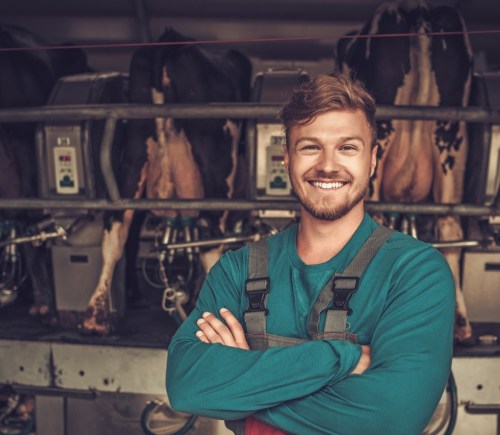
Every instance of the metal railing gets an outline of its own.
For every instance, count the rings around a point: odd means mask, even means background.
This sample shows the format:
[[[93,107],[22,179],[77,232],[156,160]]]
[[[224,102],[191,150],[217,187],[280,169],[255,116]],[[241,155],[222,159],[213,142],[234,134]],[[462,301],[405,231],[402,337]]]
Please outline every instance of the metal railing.
[[[102,138],[100,159],[101,169],[110,200],[90,200],[72,199],[50,200],[28,198],[18,199],[0,199],[0,209],[40,209],[44,208],[117,210],[132,209],[147,210],[151,209],[180,210],[298,210],[298,203],[294,200],[224,200],[216,199],[194,200],[143,200],[121,199],[115,176],[112,169],[111,152],[116,127],[118,119],[149,119],[159,117],[190,118],[194,119],[209,118],[254,119],[277,119],[281,105],[275,104],[240,103],[207,103],[209,104],[143,105],[128,104],[110,105],[73,105],[7,109],[0,110],[0,122],[64,122],[88,119],[106,119],[104,133]],[[500,110],[471,107],[466,108],[423,106],[379,106],[376,115],[377,120],[390,119],[413,119],[459,121],[500,124]],[[424,203],[414,204],[367,202],[366,206],[369,212],[395,212],[421,214],[487,216],[500,216],[500,190],[490,206],[481,206],[469,204],[434,204]]]

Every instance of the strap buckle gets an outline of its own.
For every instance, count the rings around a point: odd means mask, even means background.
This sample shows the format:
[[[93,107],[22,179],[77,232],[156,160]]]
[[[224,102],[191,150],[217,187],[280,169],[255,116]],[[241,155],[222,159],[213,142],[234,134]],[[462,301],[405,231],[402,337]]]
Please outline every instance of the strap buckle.
[[[247,279],[245,286],[245,289],[249,300],[249,304],[248,309],[244,312],[259,312],[264,311],[267,316],[268,311],[265,305],[265,298],[270,288],[270,280],[268,276],[264,278],[259,278]]]
[[[332,310],[340,310],[347,311],[347,315],[352,314],[352,310],[349,306],[349,301],[353,293],[357,291],[358,286],[360,277],[339,276],[335,276],[333,280],[332,286],[333,298],[333,305]],[[343,283],[343,288],[337,287],[336,282],[340,280],[344,281],[351,280],[352,285],[345,285],[348,283]]]

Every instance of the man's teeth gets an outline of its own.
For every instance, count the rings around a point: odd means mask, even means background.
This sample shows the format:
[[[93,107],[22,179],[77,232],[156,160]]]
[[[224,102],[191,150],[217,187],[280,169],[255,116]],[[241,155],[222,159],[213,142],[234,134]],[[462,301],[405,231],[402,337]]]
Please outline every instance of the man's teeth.
[[[321,182],[312,182],[312,184],[316,187],[323,189],[337,189],[341,187],[346,183],[342,182],[333,182],[329,183]]]

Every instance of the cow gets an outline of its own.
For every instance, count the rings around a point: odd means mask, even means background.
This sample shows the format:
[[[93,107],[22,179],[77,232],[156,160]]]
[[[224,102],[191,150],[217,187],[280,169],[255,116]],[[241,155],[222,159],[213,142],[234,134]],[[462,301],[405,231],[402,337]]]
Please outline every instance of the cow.
[[[364,83],[373,94],[379,105],[466,106],[469,98],[472,72],[472,53],[464,22],[459,13],[451,7],[442,6],[429,9],[424,1],[417,1],[406,7],[404,3],[382,4],[360,32],[338,44],[337,59],[338,67],[346,74]],[[378,166],[373,182],[370,199],[397,202],[420,202],[432,199],[439,203],[461,203],[468,142],[464,122],[409,120],[380,120],[378,124]],[[457,306],[456,311],[455,338],[458,343],[467,343],[473,341],[472,329],[468,320],[460,283],[460,258],[461,252],[459,248],[448,248],[441,250],[455,277]],[[463,233],[459,219],[455,216],[438,217],[435,227],[435,238],[439,241],[451,241],[463,239]],[[381,38],[386,33],[403,35],[410,33],[419,35]],[[460,34],[437,36],[442,32],[459,32]]]
[[[2,109],[45,105],[56,81],[62,76],[84,72],[88,70],[87,60],[85,52],[77,48],[47,49],[51,44],[39,36],[25,29],[15,26],[1,25],[0,30],[0,47],[8,50],[0,52],[0,105]],[[28,123],[4,123],[0,128],[0,198],[20,198],[37,196],[37,176],[35,154],[35,124]],[[31,315],[37,316],[46,323],[53,324],[57,322],[57,316],[52,285],[46,257],[47,253],[45,247],[35,248],[29,244],[22,246],[27,271],[33,292],[33,304],[29,311]],[[2,210],[0,214],[0,220],[14,220],[18,230],[24,231],[30,226],[38,222],[41,217],[39,212],[10,211]],[[17,292],[11,283],[3,283],[0,298],[0,305],[8,305],[16,300]]]
[[[178,198],[182,199],[227,198],[232,197],[241,125],[229,119],[182,119],[158,118],[154,120],[129,121],[123,159],[117,176],[121,196],[128,198]],[[198,44],[184,43],[191,40],[168,27],[158,41],[170,44],[157,47],[144,47],[136,51],[132,57],[130,69],[130,102],[144,104],[234,102],[239,102],[248,100],[251,75],[251,64],[244,55],[234,50],[218,53],[203,48]],[[134,213],[132,209],[120,213],[109,214],[106,221],[102,245],[103,263],[100,278],[88,304],[80,329],[83,334],[109,335],[114,329],[115,319],[110,314],[110,287],[114,269],[123,252]],[[227,213],[201,213],[197,211],[153,210],[155,215],[174,219],[179,216],[185,219],[197,219],[216,232],[224,232]],[[202,256],[201,260],[206,271],[212,266],[222,252],[218,249]]]

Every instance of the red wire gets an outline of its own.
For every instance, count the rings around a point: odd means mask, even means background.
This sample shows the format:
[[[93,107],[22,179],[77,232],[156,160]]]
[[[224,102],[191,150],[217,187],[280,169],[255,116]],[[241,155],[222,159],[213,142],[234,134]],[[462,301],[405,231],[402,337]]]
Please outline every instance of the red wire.
[[[217,40],[186,41],[184,42],[161,42],[139,43],[90,44],[72,45],[41,46],[33,47],[0,48],[0,52],[6,52],[38,50],[60,50],[80,48],[83,49],[122,48],[153,46],[186,45],[190,45],[197,44],[201,45],[222,44],[240,44],[260,42],[271,43],[283,42],[333,40],[339,39],[364,38],[393,38],[413,36],[419,36],[423,34],[419,33],[395,33],[393,34],[355,35],[343,35],[328,37],[304,37],[282,38],[259,38],[239,39]],[[462,32],[463,31],[445,32],[426,32],[425,36],[454,36],[468,34],[468,35],[489,34],[495,34],[500,33],[500,29],[492,29],[488,30],[478,30]]]

